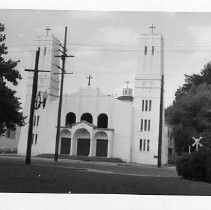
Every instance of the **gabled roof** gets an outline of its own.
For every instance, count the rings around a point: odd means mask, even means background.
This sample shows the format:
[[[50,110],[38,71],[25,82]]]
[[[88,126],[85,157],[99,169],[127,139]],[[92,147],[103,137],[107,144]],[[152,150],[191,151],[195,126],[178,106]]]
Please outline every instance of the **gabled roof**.
[[[86,121],[82,120],[82,121],[72,124],[71,127],[72,127],[79,124],[83,123],[87,124],[87,125],[92,127],[95,128],[96,128],[96,126]]]

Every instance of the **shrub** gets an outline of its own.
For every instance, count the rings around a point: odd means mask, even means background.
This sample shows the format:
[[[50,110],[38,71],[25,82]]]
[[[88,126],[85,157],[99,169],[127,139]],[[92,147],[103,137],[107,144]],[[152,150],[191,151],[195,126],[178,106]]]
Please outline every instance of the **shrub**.
[[[207,170],[206,171],[206,181],[210,183],[211,183],[211,156],[210,154],[207,158],[206,165]]]
[[[191,176],[189,168],[189,163],[191,156],[190,154],[186,154],[182,156],[178,158],[178,159],[176,163],[176,168],[178,175],[183,177],[187,179],[190,179],[191,177]]]
[[[205,181],[207,178],[207,160],[208,158],[211,154],[211,150],[205,147],[203,147],[197,152],[192,153],[192,154],[189,161],[189,168],[191,176],[192,179],[195,180]]]

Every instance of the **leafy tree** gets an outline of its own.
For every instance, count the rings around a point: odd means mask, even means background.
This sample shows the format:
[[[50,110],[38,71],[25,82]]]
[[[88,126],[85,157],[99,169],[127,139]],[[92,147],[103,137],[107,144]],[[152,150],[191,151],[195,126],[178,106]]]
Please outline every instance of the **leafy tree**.
[[[14,130],[17,124],[19,126],[24,126],[24,118],[21,111],[21,103],[20,103],[18,98],[15,96],[16,92],[8,87],[9,82],[10,83],[15,86],[17,86],[18,82],[18,80],[22,78],[21,77],[20,73],[16,70],[14,69],[17,65],[19,61],[5,60],[5,57],[8,53],[7,48],[4,42],[6,35],[4,34],[3,33],[5,29],[3,24],[0,23],[0,134],[3,134],[7,128],[10,129]]]
[[[175,145],[177,153],[180,154],[188,150],[188,146],[192,145],[193,141],[192,138],[193,136],[198,137],[202,136],[204,138],[200,141],[204,146],[211,147],[211,62],[205,65],[203,70],[201,70],[200,74],[186,75],[185,82],[182,87],[177,90],[175,94],[175,99],[172,105],[166,109],[166,115],[167,123],[173,127],[173,134],[175,141]]]

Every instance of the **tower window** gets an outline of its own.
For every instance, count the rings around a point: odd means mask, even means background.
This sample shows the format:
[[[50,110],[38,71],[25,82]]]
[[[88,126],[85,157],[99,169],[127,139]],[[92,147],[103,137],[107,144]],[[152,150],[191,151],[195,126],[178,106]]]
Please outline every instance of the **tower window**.
[[[150,147],[149,146],[150,142],[151,141],[147,140],[147,151],[149,151]]]
[[[148,131],[150,131],[150,120],[148,120]]]
[[[148,130],[147,129],[147,120],[145,119],[144,127],[144,131]]]
[[[151,111],[152,101],[153,100],[149,100],[149,111]]]
[[[36,116],[34,116],[33,126],[37,125],[36,124]]]
[[[141,152],[142,150],[142,139],[140,139],[140,143],[139,148]]]
[[[144,50],[146,56],[147,54],[147,46],[145,46],[145,52]]]
[[[39,124],[39,116],[37,116],[37,127]]]
[[[144,139],[143,151],[145,151],[146,144],[146,140]]]
[[[139,130],[143,131],[143,119],[141,119],[141,129]]]
[[[148,109],[148,100],[146,100],[145,107],[145,111],[149,110]]]
[[[152,46],[152,55],[154,55],[154,46]]]
[[[36,133],[35,135],[35,144],[37,144],[37,139],[38,135]]]
[[[142,111],[144,111],[144,100],[142,100]]]

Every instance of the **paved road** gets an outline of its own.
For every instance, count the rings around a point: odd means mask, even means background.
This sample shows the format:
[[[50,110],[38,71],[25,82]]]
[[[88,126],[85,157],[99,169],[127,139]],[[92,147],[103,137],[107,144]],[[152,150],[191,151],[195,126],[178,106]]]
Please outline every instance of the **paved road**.
[[[61,159],[57,162],[56,162],[49,158],[44,158],[32,157],[31,165],[32,163],[32,165],[57,168],[63,168],[76,169],[82,171],[97,173],[113,174],[124,175],[140,176],[155,177],[177,177],[177,175],[175,167],[165,167],[159,168],[155,166],[141,165],[134,164],[118,163],[105,162],[89,161],[74,160],[68,159]],[[9,161],[14,163],[18,163],[23,164],[25,160],[24,157],[16,156],[14,156],[0,155],[0,161],[5,163]]]

